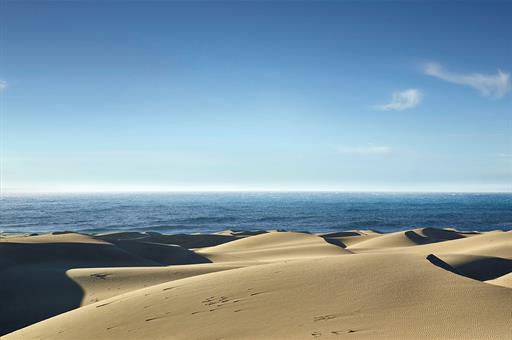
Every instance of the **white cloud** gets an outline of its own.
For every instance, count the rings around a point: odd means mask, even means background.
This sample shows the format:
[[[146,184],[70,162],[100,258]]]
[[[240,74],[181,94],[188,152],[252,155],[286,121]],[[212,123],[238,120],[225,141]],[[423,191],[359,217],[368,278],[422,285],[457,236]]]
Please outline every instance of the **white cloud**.
[[[7,82],[3,80],[0,80],[0,93],[1,93],[5,90],[7,86]]]
[[[375,106],[375,108],[388,111],[391,110],[403,110],[412,108],[417,106],[420,102],[422,98],[422,93],[417,89],[408,89],[406,90],[393,92],[392,100],[389,104],[379,105]]]
[[[367,145],[368,146],[348,147],[337,147],[337,154],[348,155],[367,156],[378,155],[383,155],[391,153],[391,149],[389,146],[385,146]]]
[[[456,84],[472,87],[478,90],[482,95],[487,96],[500,97],[504,96],[510,87],[510,74],[498,70],[496,74],[481,74],[479,73],[463,74],[452,73],[447,71],[440,65],[436,63],[425,63],[422,69],[425,74]]]

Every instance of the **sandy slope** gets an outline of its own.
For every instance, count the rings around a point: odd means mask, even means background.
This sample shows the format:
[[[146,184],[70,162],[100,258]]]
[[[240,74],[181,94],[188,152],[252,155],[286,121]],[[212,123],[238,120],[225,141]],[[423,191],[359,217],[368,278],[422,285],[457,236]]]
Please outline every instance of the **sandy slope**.
[[[486,283],[492,284],[505,287],[512,288],[512,273],[510,273],[505,275],[504,275],[495,279],[486,281]]]
[[[100,301],[108,298],[135,290],[166,282],[173,281],[189,277],[220,271],[239,268],[244,266],[244,264],[198,264],[196,265],[166,266],[162,267],[124,267],[102,268],[77,268],[66,271],[66,275],[80,286],[83,291],[81,306]]]
[[[410,240],[410,231],[401,232],[386,234],[370,240],[361,242],[345,248],[357,253],[380,252],[378,253],[389,252],[412,253],[422,254],[437,253],[449,254],[453,253],[488,256],[502,257],[512,259],[512,232],[494,231],[486,233],[476,234],[471,234],[457,233],[463,237],[445,240],[440,238],[431,240],[431,242],[420,243],[416,243]]]
[[[0,300],[2,304],[0,311],[0,335],[70,310],[94,301],[128,291],[171,280],[220,270],[231,269],[241,265],[222,265],[214,264],[210,266],[198,265],[211,262],[206,258],[178,245],[162,244],[141,239],[138,243],[132,240],[118,244],[109,242],[90,236],[73,233],[22,237],[8,237],[0,239]],[[184,266],[166,267],[170,264],[184,264]],[[188,264],[197,264],[197,267],[187,268]]]
[[[220,245],[214,247],[204,248],[195,252],[209,259],[214,262],[254,261],[271,262],[289,260],[303,259],[344,254],[350,254],[350,252],[344,249],[326,242],[321,238],[315,235],[291,232],[274,232],[249,237]]]
[[[5,304],[0,313],[4,333],[29,324],[34,324],[7,335],[6,339],[58,338],[63,339],[139,339],[143,338],[192,339],[244,338],[253,339],[371,338],[503,339],[512,337],[512,291],[511,287],[512,257],[512,232],[462,233],[456,231],[427,228],[387,234],[359,231],[317,235],[286,232],[273,232],[256,235],[240,234],[230,231],[213,235],[169,237],[165,235],[132,233],[92,236],[69,234],[0,239],[0,278],[4,289],[0,290],[0,297]]]

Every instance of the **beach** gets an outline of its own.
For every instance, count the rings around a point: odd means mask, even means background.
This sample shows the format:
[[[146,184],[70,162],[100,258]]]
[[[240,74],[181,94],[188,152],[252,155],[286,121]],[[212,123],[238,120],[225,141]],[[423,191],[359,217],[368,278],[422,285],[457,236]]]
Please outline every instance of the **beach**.
[[[121,232],[94,234],[59,232],[37,235],[12,235],[0,237],[0,276],[1,288],[0,331],[3,339],[310,339],[324,338],[385,339],[503,339],[512,337],[512,231],[469,232],[452,229],[419,228],[388,233],[365,230],[358,230],[319,234],[270,230],[250,232],[228,230],[216,233],[168,235],[152,232]]]

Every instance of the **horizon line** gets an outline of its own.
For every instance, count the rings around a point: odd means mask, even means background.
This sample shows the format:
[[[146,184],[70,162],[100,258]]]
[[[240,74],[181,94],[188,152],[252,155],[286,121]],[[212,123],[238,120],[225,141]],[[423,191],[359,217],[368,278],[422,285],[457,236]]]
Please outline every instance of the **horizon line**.
[[[421,190],[397,190],[375,189],[371,190],[363,189],[359,190],[327,189],[185,189],[141,190],[115,190],[110,190],[0,190],[0,197],[11,195],[52,194],[153,194],[208,193],[363,193],[376,194],[380,193],[397,194],[412,194],[417,193],[426,194],[430,193],[434,194],[438,193],[451,194],[511,194],[512,190]]]

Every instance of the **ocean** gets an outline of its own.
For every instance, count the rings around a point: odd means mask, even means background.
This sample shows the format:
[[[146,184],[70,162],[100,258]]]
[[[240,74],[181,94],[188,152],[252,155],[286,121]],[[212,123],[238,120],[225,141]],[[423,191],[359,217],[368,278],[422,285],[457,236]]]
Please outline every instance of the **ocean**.
[[[497,229],[512,230],[512,194],[448,193],[285,193],[147,193],[91,194],[3,195],[0,200],[0,233],[36,233],[68,230],[89,233],[98,233],[116,231],[151,231],[170,234],[185,233],[211,233],[227,229],[238,230],[255,230],[280,229],[292,231],[327,232],[357,229],[370,229],[383,232],[389,232],[418,227],[448,227],[466,231],[471,230],[484,231]]]

